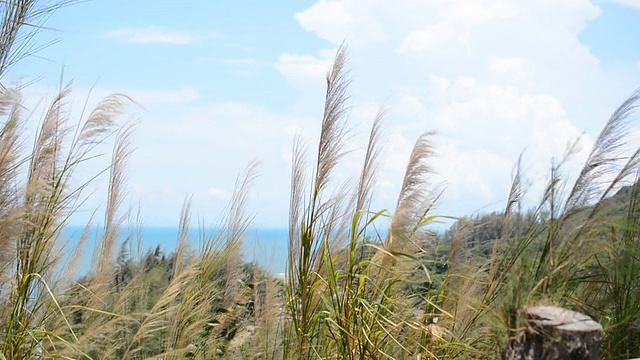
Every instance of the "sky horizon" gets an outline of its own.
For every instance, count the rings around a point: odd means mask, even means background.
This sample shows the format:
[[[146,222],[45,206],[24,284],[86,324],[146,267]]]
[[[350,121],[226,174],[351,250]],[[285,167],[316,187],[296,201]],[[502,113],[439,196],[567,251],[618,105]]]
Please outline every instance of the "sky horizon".
[[[561,157],[568,143],[581,136],[581,150],[564,171],[575,172],[610,114],[640,85],[640,44],[633,35],[640,33],[640,0],[589,1],[431,0],[357,0],[281,1],[275,6],[263,1],[191,1],[188,6],[176,1],[111,1],[87,1],[58,10],[49,20],[36,41],[60,40],[12,68],[6,79],[30,84],[24,89],[25,103],[36,121],[43,109],[38,100],[51,98],[61,82],[73,81],[73,114],[77,114],[88,95],[90,105],[109,93],[126,93],[145,107],[130,106],[130,115],[137,120],[133,138],[136,149],[128,165],[128,202],[135,207],[139,203],[145,225],[176,227],[184,198],[192,195],[194,215],[214,225],[232,193],[236,177],[254,158],[260,162],[258,177],[249,196],[248,210],[255,216],[251,227],[287,227],[292,140],[297,132],[307,141],[311,159],[318,135],[324,101],[325,77],[338,47],[344,40],[349,52],[347,66],[351,76],[348,125],[351,131],[347,147],[350,151],[335,176],[337,184],[357,177],[370,127],[379,109],[386,108],[384,154],[371,209],[393,209],[412,145],[423,132],[436,131],[433,184],[447,184],[436,214],[456,216],[504,208],[514,167],[521,153],[531,199],[538,198],[553,158]],[[96,209],[104,211],[106,178],[93,184],[95,191],[70,223],[80,227]],[[105,164],[98,162],[85,171],[98,171]]]

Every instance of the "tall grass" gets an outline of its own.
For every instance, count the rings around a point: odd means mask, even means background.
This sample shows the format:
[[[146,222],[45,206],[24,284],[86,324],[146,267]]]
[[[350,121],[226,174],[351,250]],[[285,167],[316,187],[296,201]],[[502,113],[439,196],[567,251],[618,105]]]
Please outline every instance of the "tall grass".
[[[384,213],[368,213],[367,202],[375,176],[375,160],[379,154],[380,118],[374,124],[360,181],[353,193],[340,191],[328,194],[328,178],[340,157],[345,126],[343,119],[347,74],[343,72],[346,49],[341,48],[327,77],[328,89],[318,154],[308,197],[304,196],[304,165],[302,147],[298,144],[294,151],[290,219],[290,251],[288,264],[287,299],[290,332],[285,334],[285,358],[409,358],[498,357],[507,338],[518,336],[524,325],[521,319],[522,307],[545,303],[555,304],[585,312],[605,325],[603,354],[610,357],[638,355],[638,281],[640,242],[638,238],[637,183],[640,150],[625,155],[630,118],[638,103],[637,91],[615,111],[597,139],[589,157],[572,185],[565,182],[564,166],[576,151],[577,141],[569,145],[564,158],[552,167],[548,184],[539,204],[533,210],[523,210],[523,175],[518,166],[500,222],[499,235],[491,241],[488,257],[468,256],[469,251],[481,251],[468,241],[476,229],[462,225],[453,236],[447,274],[440,288],[420,294],[408,291],[413,283],[433,284],[431,272],[426,264],[435,257],[435,236],[423,228],[438,217],[432,213],[442,187],[430,184],[428,159],[434,156],[428,133],[420,137],[412,153],[387,236],[372,243],[365,241],[373,221]],[[610,199],[621,187],[632,185],[625,216],[617,221],[602,213]],[[350,220],[350,227],[341,226],[345,220]]]
[[[420,265],[419,256],[430,241],[431,234],[420,230],[430,219],[430,212],[438,195],[437,191],[429,188],[425,178],[431,171],[427,160],[433,155],[428,133],[419,139],[412,154],[395,214],[391,218],[391,228],[386,239],[377,238],[370,225],[387,211],[372,213],[368,209],[381,150],[381,127],[384,111],[380,112],[373,124],[360,177],[355,188],[341,187],[332,193],[329,184],[331,173],[343,154],[344,137],[347,127],[344,121],[348,75],[344,68],[346,50],[343,46],[338,52],[333,66],[327,77],[327,94],[317,156],[307,198],[305,194],[304,175],[306,170],[302,146],[298,143],[294,151],[290,219],[290,245],[286,289],[288,332],[284,333],[284,359],[338,358],[353,359],[406,357],[430,353],[426,343],[417,341],[431,336],[430,311],[416,311],[415,294],[409,294],[407,284],[428,281],[429,274]]]
[[[5,199],[8,213],[3,219],[8,257],[3,276],[3,305],[0,310],[3,321],[3,334],[2,353],[9,359],[27,358],[42,352],[45,347],[58,343],[62,340],[61,335],[47,326],[51,320],[64,312],[57,296],[68,279],[56,277],[61,265],[61,230],[69,217],[81,203],[84,185],[77,187],[72,186],[73,176],[77,168],[93,155],[94,148],[115,130],[113,120],[122,110],[126,97],[116,95],[106,99],[81,123],[75,126],[69,124],[69,115],[66,100],[69,94],[69,88],[63,88],[53,100],[43,118],[30,155],[24,159],[18,146],[23,140],[13,129],[22,125],[19,110],[21,104],[16,102],[5,124],[1,148],[5,149]],[[75,332],[66,321],[62,328],[76,340]],[[115,153],[113,169],[125,154]],[[125,145],[126,139],[118,138],[118,147]],[[21,171],[22,163],[26,168]]]
[[[142,218],[125,206],[127,161],[131,153],[131,125],[116,125],[130,99],[123,95],[108,96],[76,124],[71,123],[68,105],[69,87],[61,89],[46,110],[30,152],[26,150],[24,110],[18,89],[0,88],[0,245],[3,249],[0,260],[0,352],[7,359],[53,358],[76,359],[208,359],[224,357],[238,359],[378,359],[497,358],[508,339],[518,337],[525,325],[520,316],[524,306],[552,303],[586,313],[604,325],[602,352],[605,358],[640,356],[640,225],[639,194],[640,150],[627,154],[623,151],[632,115],[640,98],[636,91],[611,116],[574,183],[566,184],[565,164],[575,152],[576,143],[570,145],[564,158],[552,166],[544,193],[534,209],[523,209],[524,175],[517,166],[504,210],[486,222],[458,220],[447,242],[429,228],[444,187],[433,182],[430,161],[435,155],[431,131],[419,136],[409,158],[394,212],[370,210],[383,143],[384,108],[373,121],[359,178],[352,182],[336,185],[332,178],[346,151],[349,73],[345,69],[348,50],[342,45],[327,76],[327,91],[316,158],[308,164],[307,145],[296,139],[293,150],[289,220],[289,249],[285,279],[277,279],[255,265],[242,263],[242,241],[253,216],[246,210],[249,191],[257,175],[257,164],[252,162],[238,178],[234,192],[222,219],[211,227],[199,219],[198,239],[190,238],[192,215],[190,199],[185,200],[179,222],[178,244],[173,254],[141,250]],[[60,255],[65,243],[61,230],[83,201],[87,183],[74,185],[76,171],[97,154],[98,146],[113,138],[103,229],[98,232],[90,272],[77,280],[73,267],[93,227],[88,223],[69,260]],[[4,27],[35,15],[29,1],[4,3]],[[4,28],[0,46],[14,46],[19,28]],[[626,190],[621,211],[611,212],[613,195]],[[0,76],[18,55],[0,55]],[[444,244],[448,245],[446,265],[439,261]],[[482,226],[494,226],[494,231],[479,233]],[[380,224],[388,224],[388,231],[378,231]]]
[[[519,170],[515,175],[507,206],[503,214],[502,236],[493,242],[493,254],[490,258],[464,262],[455,256],[450,261],[450,281],[447,285],[446,310],[454,314],[451,327],[456,338],[465,341],[467,345],[490,356],[497,356],[506,338],[518,336],[524,325],[520,312],[524,306],[550,303],[582,311],[605,325],[603,355],[613,358],[638,355],[637,334],[631,327],[632,320],[640,318],[637,305],[638,287],[637,277],[640,243],[635,229],[637,193],[634,189],[626,201],[627,213],[619,222],[603,213],[611,196],[624,185],[637,186],[638,150],[627,156],[622,152],[629,125],[628,118],[637,105],[638,95],[637,91],[616,110],[597,139],[587,160],[574,183],[570,186],[564,182],[563,166],[575,150],[574,143],[569,147],[565,159],[552,167],[547,187],[539,204],[528,216],[521,211],[522,175]],[[463,229],[453,243],[452,255],[463,244],[468,234]],[[510,229],[508,224],[515,224],[516,229]],[[564,197],[565,189],[570,189]]]

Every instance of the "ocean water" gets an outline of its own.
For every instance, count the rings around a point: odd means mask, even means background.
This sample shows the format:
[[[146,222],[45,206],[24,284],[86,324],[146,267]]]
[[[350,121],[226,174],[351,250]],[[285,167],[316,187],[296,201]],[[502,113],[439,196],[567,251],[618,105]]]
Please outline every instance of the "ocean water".
[[[285,273],[288,250],[288,228],[253,228],[246,231],[244,239],[244,261],[255,261],[274,275],[280,275]],[[174,252],[177,244],[178,228],[160,227],[144,227],[142,231],[142,253],[155,249],[158,245],[166,255]],[[93,228],[90,236],[87,240],[83,249],[83,253],[77,265],[78,275],[86,274],[91,264],[93,251],[96,241],[96,234],[100,232],[98,228]],[[63,236],[70,246],[76,244],[84,229],[80,227],[66,227],[63,231]],[[199,237],[199,229],[191,229],[189,233],[189,242],[193,250],[198,249]],[[129,234],[124,229],[121,233],[122,240]],[[119,245],[116,251],[120,249]]]

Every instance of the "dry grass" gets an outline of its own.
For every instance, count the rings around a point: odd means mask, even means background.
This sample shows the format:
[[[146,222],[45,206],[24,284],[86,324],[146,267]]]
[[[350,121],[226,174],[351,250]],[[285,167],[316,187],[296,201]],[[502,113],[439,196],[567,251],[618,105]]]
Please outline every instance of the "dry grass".
[[[431,182],[432,132],[421,135],[414,146],[386,237],[380,238],[374,224],[388,212],[369,210],[382,149],[384,110],[379,111],[371,129],[360,176],[354,184],[335,185],[331,177],[343,156],[347,129],[347,50],[342,45],[327,76],[327,89],[317,156],[312,166],[307,165],[306,146],[298,139],[294,145],[289,221],[289,252],[285,280],[277,279],[242,261],[243,238],[253,216],[246,210],[249,191],[257,175],[257,163],[251,163],[238,177],[232,198],[220,222],[209,229],[199,220],[198,248],[191,248],[191,201],[187,198],[181,211],[177,249],[167,258],[159,251],[141,254],[141,218],[125,207],[127,161],[131,153],[131,125],[116,125],[130,98],[120,94],[109,96],[76,125],[71,122],[67,101],[71,89],[63,87],[48,107],[31,150],[25,157],[23,131],[24,120],[19,90],[0,88],[0,242],[0,287],[0,353],[7,359],[49,358],[80,359],[208,359],[216,358],[311,359],[496,358],[506,340],[522,331],[521,310],[526,305],[552,303],[585,312],[604,324],[603,353],[607,358],[639,356],[640,278],[639,195],[640,152],[623,153],[630,118],[640,99],[640,91],[634,94],[611,116],[574,184],[567,185],[562,174],[565,160],[554,165],[540,203],[527,213],[522,211],[523,175],[517,166],[504,210],[499,216],[499,235],[484,246],[492,246],[488,257],[473,256],[475,227],[461,221],[451,240],[447,271],[438,285],[429,266],[437,256],[436,235],[428,230],[443,187]],[[74,265],[92,228],[88,223],[69,260],[59,256],[65,244],[60,231],[82,201],[85,184],[74,186],[75,172],[94,155],[98,145],[114,138],[103,230],[98,233],[91,271],[83,279],[74,279]],[[0,42],[0,77],[18,59],[34,49],[26,45],[33,35],[20,35],[20,24],[56,9],[25,0],[4,2]],[[626,184],[634,184],[621,219],[613,220],[604,215],[610,196]],[[123,230],[129,221],[130,232],[123,242]],[[567,159],[574,153],[575,144],[568,147]]]

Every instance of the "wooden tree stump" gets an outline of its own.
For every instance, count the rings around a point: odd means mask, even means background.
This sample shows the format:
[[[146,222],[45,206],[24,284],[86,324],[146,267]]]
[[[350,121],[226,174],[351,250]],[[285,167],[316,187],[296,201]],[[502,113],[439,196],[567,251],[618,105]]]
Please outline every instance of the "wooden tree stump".
[[[602,326],[588,316],[574,311],[552,306],[539,306],[525,309],[525,315],[529,326],[519,338],[510,340],[502,351],[502,360],[526,360],[543,359],[554,360],[558,359],[577,360],[597,360],[599,356],[599,350]]]

